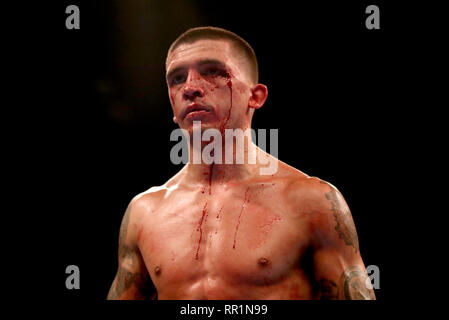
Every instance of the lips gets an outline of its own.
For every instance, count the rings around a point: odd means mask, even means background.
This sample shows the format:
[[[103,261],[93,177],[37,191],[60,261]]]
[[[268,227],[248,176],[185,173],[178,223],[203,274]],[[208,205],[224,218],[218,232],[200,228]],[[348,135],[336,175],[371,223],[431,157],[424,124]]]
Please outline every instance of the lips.
[[[211,108],[197,103],[193,103],[188,106],[187,107],[183,112],[182,114],[182,118],[184,118],[190,113],[192,113],[202,111],[209,112],[213,110]]]

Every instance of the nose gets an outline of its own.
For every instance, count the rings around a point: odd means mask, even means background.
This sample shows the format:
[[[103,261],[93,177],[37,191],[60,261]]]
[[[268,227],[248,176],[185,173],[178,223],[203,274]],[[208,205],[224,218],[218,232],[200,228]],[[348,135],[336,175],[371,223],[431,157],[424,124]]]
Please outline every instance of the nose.
[[[195,98],[204,96],[204,92],[202,88],[200,87],[199,83],[200,75],[198,74],[193,70],[192,69],[189,73],[188,78],[185,84],[183,92],[183,99],[188,100],[192,101],[196,99]]]

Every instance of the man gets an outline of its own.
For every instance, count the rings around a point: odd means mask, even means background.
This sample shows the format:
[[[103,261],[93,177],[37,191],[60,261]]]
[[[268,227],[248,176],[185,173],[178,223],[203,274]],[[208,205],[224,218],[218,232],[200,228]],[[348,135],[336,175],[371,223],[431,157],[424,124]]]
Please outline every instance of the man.
[[[269,175],[260,174],[261,162],[239,164],[234,160],[232,164],[217,161],[210,164],[188,162],[183,169],[162,186],[153,188],[134,197],[126,210],[120,230],[118,270],[107,299],[359,299],[376,299],[360,254],[356,231],[349,209],[343,197],[335,187],[315,177],[310,177],[280,161],[249,143],[244,150],[246,156],[254,149],[267,160],[276,162],[277,171]],[[266,86],[258,83],[257,61],[253,50],[245,41],[233,33],[219,28],[202,27],[188,30],[171,45],[166,60],[166,78],[175,122],[192,136],[195,121],[201,121],[201,132],[213,128],[224,134],[226,129],[248,129],[255,109],[262,107],[268,95]],[[228,146],[223,144],[223,159]],[[202,142],[200,152],[208,143]],[[191,156],[197,150],[190,148]]]

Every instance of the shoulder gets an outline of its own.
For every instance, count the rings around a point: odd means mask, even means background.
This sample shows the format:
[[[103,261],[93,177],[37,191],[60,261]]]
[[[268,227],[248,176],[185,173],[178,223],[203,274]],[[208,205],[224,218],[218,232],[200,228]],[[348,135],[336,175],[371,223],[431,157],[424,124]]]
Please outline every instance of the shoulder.
[[[335,197],[335,194],[340,194],[337,188],[330,183],[314,176],[310,176],[299,170],[284,163],[279,166],[279,170],[276,177],[282,180],[285,187],[285,193],[288,197],[288,201],[293,203],[297,202],[297,204],[303,206],[305,205],[312,208],[327,207],[329,203],[329,198]]]
[[[332,184],[317,177],[309,176],[298,179],[293,179],[290,181],[289,194],[293,201],[296,201],[301,211],[307,211],[307,213],[312,214],[328,215],[333,216],[336,209],[349,212],[349,209],[341,192]]]
[[[314,234],[315,244],[322,246],[330,246],[337,247],[342,245],[343,243],[351,247],[357,254],[359,247],[357,233],[351,212],[341,192],[333,185],[316,177],[310,177],[296,183],[296,193],[300,208],[299,210],[308,216],[308,220],[311,228]]]
[[[298,198],[299,197],[303,203],[304,202],[310,205],[314,204],[319,205],[325,205],[328,201],[329,196],[334,193],[339,193],[337,188],[331,184],[317,177],[306,176],[299,179],[292,179],[290,182],[290,195]]]
[[[133,221],[138,221],[150,214],[155,213],[162,204],[169,194],[176,190],[179,186],[182,175],[180,171],[179,173],[174,176],[167,181],[162,185],[158,186],[154,186],[134,196],[129,203],[127,211]]]
[[[338,245],[344,243],[353,247],[352,249],[357,253],[359,249],[357,234],[351,212],[341,192],[332,184],[317,177],[310,176],[303,174],[290,174],[288,180],[288,185],[285,190],[288,197],[288,202],[293,205],[294,210],[302,215],[306,216],[315,240],[321,245]]]
[[[319,215],[332,218],[336,209],[349,212],[349,210],[343,196],[335,186],[324,180],[315,176],[310,176],[288,165],[283,165],[284,168],[279,171],[279,174],[284,181],[283,185],[285,186],[284,194],[286,195],[288,203],[294,206],[296,212],[300,212],[309,215]]]
[[[127,210],[134,219],[138,219],[145,215],[154,211],[158,207],[160,203],[163,199],[168,190],[166,184],[161,186],[154,186],[149,189],[134,196],[130,202]]]
[[[153,187],[141,193],[140,193],[133,197],[123,215],[120,230],[120,234],[119,243],[124,244],[126,243],[130,247],[135,245],[137,242],[138,235],[145,217],[155,211],[158,203],[158,199],[163,198],[163,193],[166,188],[162,187]]]

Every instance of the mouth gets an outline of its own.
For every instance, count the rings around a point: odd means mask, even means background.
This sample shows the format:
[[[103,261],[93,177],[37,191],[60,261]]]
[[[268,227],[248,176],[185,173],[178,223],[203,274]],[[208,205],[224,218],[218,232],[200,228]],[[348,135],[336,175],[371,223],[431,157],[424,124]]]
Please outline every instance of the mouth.
[[[187,107],[183,112],[182,117],[183,119],[189,117],[189,118],[206,113],[210,112],[213,110],[211,108],[197,103],[193,103],[188,106]]]

